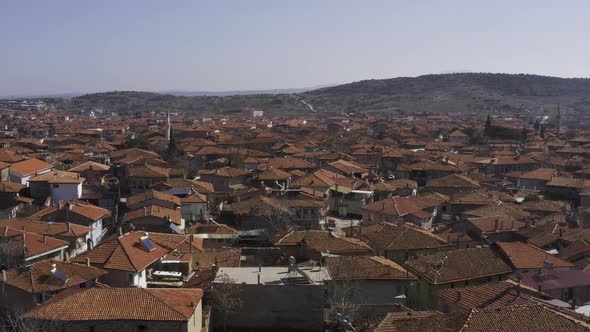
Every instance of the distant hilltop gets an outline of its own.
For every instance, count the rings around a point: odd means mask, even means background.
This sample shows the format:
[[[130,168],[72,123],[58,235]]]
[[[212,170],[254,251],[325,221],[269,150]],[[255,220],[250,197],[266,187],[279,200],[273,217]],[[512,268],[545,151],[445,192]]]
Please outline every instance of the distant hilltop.
[[[235,92],[231,95],[202,95],[198,92],[180,94],[182,92],[159,93],[131,91],[120,91],[82,95],[68,100],[63,100],[56,105],[57,109],[74,110],[86,109],[98,105],[111,112],[162,111],[195,112],[222,112],[242,109],[250,107],[268,112],[277,113],[310,112],[310,105],[319,113],[404,111],[409,112],[469,112],[502,110],[513,111],[537,109],[554,109],[559,104],[565,109],[576,112],[590,111],[590,78],[563,78],[524,74],[464,73],[452,73],[376,80],[368,80],[322,88],[304,92],[298,91],[271,90],[265,92],[255,91],[251,93],[247,91]]]

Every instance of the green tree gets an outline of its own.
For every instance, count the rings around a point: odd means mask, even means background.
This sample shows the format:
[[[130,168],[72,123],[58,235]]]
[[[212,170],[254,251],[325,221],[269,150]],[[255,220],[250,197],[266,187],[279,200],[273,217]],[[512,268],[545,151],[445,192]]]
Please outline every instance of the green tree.
[[[131,138],[131,137],[127,138],[127,139],[125,143],[125,148],[137,148],[146,150],[150,150],[151,148],[151,144],[149,141],[148,137],[144,135],[140,135],[135,138]]]
[[[178,155],[178,151],[175,138],[172,134],[168,143],[168,147],[167,150],[166,155],[169,160],[171,160],[177,157]]]

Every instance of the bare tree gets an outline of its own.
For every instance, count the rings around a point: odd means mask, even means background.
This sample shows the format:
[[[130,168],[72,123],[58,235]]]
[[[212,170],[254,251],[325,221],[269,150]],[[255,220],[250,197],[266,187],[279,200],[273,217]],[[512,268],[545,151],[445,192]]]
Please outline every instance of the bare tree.
[[[263,219],[265,228],[269,231],[271,236],[278,233],[282,233],[289,228],[290,220],[293,214],[290,210],[288,204],[283,200],[272,199],[268,199],[263,206],[257,207],[255,213]]]
[[[19,265],[23,263],[25,255],[24,250],[24,234],[22,235],[13,236],[7,237],[0,237],[0,264],[8,268],[14,267]]]
[[[242,307],[241,290],[240,285],[234,280],[226,274],[222,274],[216,279],[220,281],[215,283],[211,287],[209,295],[214,312],[215,312],[222,317],[222,330],[227,331],[227,322],[233,312],[237,311]]]
[[[325,262],[330,275],[330,280],[325,283],[327,297],[327,301],[333,311],[340,313],[350,320],[356,320],[359,316],[363,301],[363,295],[360,289],[360,284],[359,280],[351,269],[351,265],[346,256],[339,256],[337,257],[326,257]]]

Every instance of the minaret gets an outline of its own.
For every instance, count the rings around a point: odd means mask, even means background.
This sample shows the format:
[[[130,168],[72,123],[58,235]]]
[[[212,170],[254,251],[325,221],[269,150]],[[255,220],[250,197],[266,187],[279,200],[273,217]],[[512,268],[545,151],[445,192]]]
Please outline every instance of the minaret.
[[[167,112],[167,121],[166,138],[167,142],[169,142],[170,141],[171,133],[170,113],[168,112]]]
[[[560,104],[558,104],[557,112],[556,123],[556,135],[558,139],[560,135],[560,125],[561,119]]]

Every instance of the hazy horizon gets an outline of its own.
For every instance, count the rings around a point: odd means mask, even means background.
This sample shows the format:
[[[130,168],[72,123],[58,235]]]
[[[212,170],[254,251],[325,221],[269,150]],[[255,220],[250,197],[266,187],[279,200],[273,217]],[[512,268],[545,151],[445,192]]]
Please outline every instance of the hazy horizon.
[[[0,4],[0,38],[5,46],[0,57],[0,96],[48,95],[128,90],[161,92],[170,91],[205,91],[210,92],[297,89],[346,83],[362,80],[454,72],[523,73],[563,77],[590,77],[589,47],[585,40],[590,31],[590,23],[586,18],[590,4],[583,1],[535,1],[479,3],[468,1],[321,1],[301,1],[294,3],[258,0],[247,2],[215,1],[182,1],[172,2],[107,0],[100,2],[54,1],[21,1]]]

